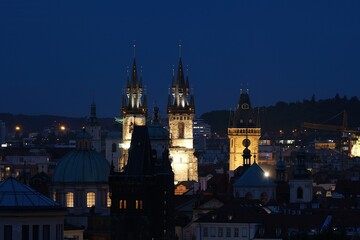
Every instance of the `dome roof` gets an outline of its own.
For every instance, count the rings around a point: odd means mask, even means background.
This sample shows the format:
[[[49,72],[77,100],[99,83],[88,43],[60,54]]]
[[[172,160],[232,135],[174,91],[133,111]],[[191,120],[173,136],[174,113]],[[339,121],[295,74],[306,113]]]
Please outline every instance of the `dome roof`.
[[[13,207],[20,208],[60,208],[60,205],[49,198],[34,190],[28,186],[19,182],[15,178],[10,177],[0,183],[0,208],[9,208]]]
[[[265,173],[264,172],[258,164],[254,163],[234,182],[234,186],[238,187],[249,186],[254,187],[275,186],[274,182],[269,178],[265,177]]]
[[[52,180],[53,183],[103,183],[108,182],[108,178],[110,170],[110,165],[106,159],[99,153],[95,151],[91,150],[73,150],[64,156],[58,163],[55,170]]]

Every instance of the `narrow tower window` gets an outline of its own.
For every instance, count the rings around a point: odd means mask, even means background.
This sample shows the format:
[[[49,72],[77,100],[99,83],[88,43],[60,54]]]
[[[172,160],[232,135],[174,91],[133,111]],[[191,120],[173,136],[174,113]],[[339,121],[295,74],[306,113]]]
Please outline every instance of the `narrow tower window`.
[[[181,122],[179,123],[178,124],[178,128],[179,138],[184,138],[184,124],[185,123]]]

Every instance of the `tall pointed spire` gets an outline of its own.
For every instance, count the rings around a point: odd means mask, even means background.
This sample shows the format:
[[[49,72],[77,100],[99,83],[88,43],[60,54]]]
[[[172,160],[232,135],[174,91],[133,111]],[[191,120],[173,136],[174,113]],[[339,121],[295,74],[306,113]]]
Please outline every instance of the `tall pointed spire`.
[[[133,65],[131,71],[131,76],[130,78],[129,68],[127,68],[127,76],[126,97],[122,99],[123,105],[122,114],[125,115],[129,113],[133,114],[137,113],[142,114],[147,112],[146,109],[146,104],[144,104],[144,100],[145,96],[143,94],[143,85],[142,72],[142,68],[141,66],[140,75],[140,80],[138,77],[136,59],[136,49],[135,40],[133,43]]]
[[[133,57],[135,60],[136,56],[136,43],[135,45],[136,41],[134,39],[133,41]]]
[[[186,110],[191,110],[189,111],[194,112],[194,103],[193,96],[191,96],[190,89],[190,85],[189,81],[188,70],[187,69],[186,80],[185,79],[185,75],[182,60],[181,52],[182,48],[181,41],[179,44],[179,59],[176,78],[175,77],[175,72],[173,67],[173,76],[171,90],[171,95],[169,100],[168,98],[168,110],[169,112],[171,107],[173,111],[175,109],[183,111]]]
[[[134,57],[133,61],[132,74],[131,81],[131,85],[132,87],[136,87],[137,85],[138,80],[137,71],[136,63],[136,59]]]

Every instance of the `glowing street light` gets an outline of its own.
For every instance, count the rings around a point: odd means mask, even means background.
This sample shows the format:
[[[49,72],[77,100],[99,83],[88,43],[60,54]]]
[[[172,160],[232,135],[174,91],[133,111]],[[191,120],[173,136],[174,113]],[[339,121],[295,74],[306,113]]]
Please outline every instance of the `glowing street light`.
[[[270,176],[270,173],[266,171],[265,170],[264,175],[266,178]]]
[[[62,125],[61,124],[60,129],[61,131],[65,131],[66,130],[66,126]]]
[[[17,125],[16,127],[15,125],[15,131],[20,131],[21,129],[21,127]]]

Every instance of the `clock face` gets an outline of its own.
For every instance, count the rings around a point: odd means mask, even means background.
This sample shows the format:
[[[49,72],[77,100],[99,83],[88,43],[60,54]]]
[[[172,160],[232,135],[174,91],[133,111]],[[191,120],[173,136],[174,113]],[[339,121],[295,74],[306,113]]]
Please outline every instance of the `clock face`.
[[[251,143],[249,139],[244,139],[242,143],[244,147],[249,147]]]
[[[247,103],[243,103],[241,106],[242,109],[249,109],[249,105]]]

